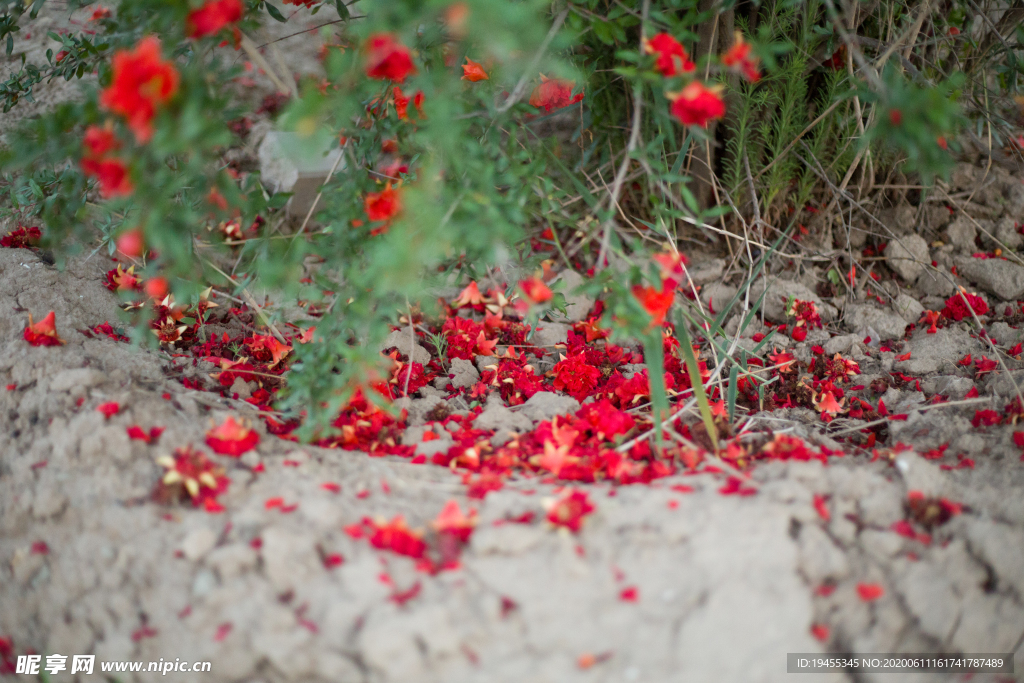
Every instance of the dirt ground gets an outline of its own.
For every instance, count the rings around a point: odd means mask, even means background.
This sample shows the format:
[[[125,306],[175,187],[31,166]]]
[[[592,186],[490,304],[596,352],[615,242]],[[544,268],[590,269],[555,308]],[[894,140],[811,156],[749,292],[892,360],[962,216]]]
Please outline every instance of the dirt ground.
[[[0,638],[10,639],[6,662],[21,654],[95,654],[98,660],[205,660],[213,663],[209,674],[119,674],[116,680],[393,682],[404,681],[689,681],[752,682],[786,680],[786,653],[1014,653],[1016,671],[1024,671],[1024,467],[1012,424],[974,426],[976,410],[1003,410],[1017,391],[1004,369],[980,375],[961,358],[993,354],[965,320],[929,333],[918,321],[924,310],[940,310],[956,284],[980,293],[992,311],[982,319],[989,338],[1004,352],[1023,340],[1024,267],[1013,260],[972,255],[1024,247],[1024,177],[982,162],[960,164],[941,202],[881,206],[876,216],[892,235],[881,266],[898,277],[862,283],[855,296],[818,296],[824,269],[798,264],[767,279],[766,321],[786,322],[779,300],[788,295],[818,303],[827,327],[798,342],[779,335],[779,346],[807,361],[816,345],[856,360],[861,370],[846,395],[884,401],[893,416],[877,456],[836,440],[843,429],[857,430],[865,421],[841,418],[826,424],[811,410],[792,408],[760,413],[753,424],[840,452],[826,462],[771,462],[752,469],[751,495],[722,495],[725,474],[698,470],[632,486],[583,485],[597,509],[577,535],[544,524],[545,504],[561,487],[535,478],[515,477],[482,500],[469,500],[459,473],[432,464],[301,445],[267,434],[252,405],[184,386],[172,357],[81,331],[119,318],[118,298],[103,286],[108,259],[77,257],[61,272],[30,249],[0,249],[0,539]],[[252,418],[262,436],[257,450],[237,459],[219,458],[231,482],[219,514],[153,502],[150,493],[164,471],[155,460],[186,444],[202,445],[206,431],[229,415]],[[363,520],[403,515],[411,527],[427,527],[451,499],[479,510],[479,522],[455,569],[428,574],[412,559],[374,549],[344,529]],[[525,410],[492,403],[481,417],[495,432],[573,411],[574,401],[548,394]],[[692,269],[706,306],[731,295],[740,276],[720,255],[694,253]],[[910,490],[960,503],[963,510],[925,535],[905,532]],[[928,674],[801,675],[805,681],[1024,681],[1024,674]],[[32,348],[21,336],[30,312],[37,320],[52,309],[65,346]],[[415,430],[445,392],[428,390],[409,404],[408,442],[425,454],[435,448]],[[866,219],[853,223],[848,249],[858,249],[883,228]],[[127,437],[132,425],[165,428],[153,445]],[[1007,354],[1015,382],[1024,387],[1023,365]],[[95,408],[111,400],[123,409],[108,419]],[[938,393],[953,404],[916,412]],[[866,601],[857,588],[880,585],[882,596]],[[954,275],[948,281],[925,270],[928,262]],[[533,511],[537,522],[510,523]],[[35,111],[27,106],[2,125]],[[910,379],[897,388],[893,372]]]

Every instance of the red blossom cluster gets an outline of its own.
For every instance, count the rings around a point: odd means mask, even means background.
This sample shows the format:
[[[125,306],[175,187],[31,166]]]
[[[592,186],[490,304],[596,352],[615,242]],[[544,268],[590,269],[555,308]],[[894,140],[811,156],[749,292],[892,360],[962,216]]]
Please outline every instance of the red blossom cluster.
[[[208,0],[203,6],[190,12],[186,21],[186,35],[192,38],[200,38],[217,33],[226,26],[240,20],[245,12],[241,0]]]
[[[30,313],[28,323],[23,332],[23,337],[31,346],[57,346],[65,344],[64,340],[59,337],[56,331],[55,320],[55,311],[50,311],[43,319],[38,322],[34,323]]]
[[[983,315],[989,312],[989,308],[986,302],[979,296],[965,292],[960,292],[952,296],[946,301],[945,306],[941,312],[944,317],[959,322],[966,318],[973,319],[972,312],[977,315]]]
[[[35,226],[31,227],[19,226],[0,238],[0,247],[9,248],[31,249],[37,246],[42,236],[40,228]]]
[[[666,33],[660,33],[647,40],[644,44],[645,53],[656,55],[655,68],[663,76],[667,78],[691,73],[695,70],[696,66],[690,59],[686,49],[674,37]]]
[[[188,499],[197,507],[202,507],[210,512],[218,512],[224,510],[216,498],[226,491],[230,482],[223,469],[210,460],[206,455],[190,446],[175,449],[173,456],[160,456],[156,461],[166,471],[154,490],[153,496],[156,501],[162,503],[175,503]]]
[[[103,128],[92,125],[86,129],[83,140],[84,154],[80,164],[86,176],[98,178],[101,195],[106,198],[129,195],[134,189],[126,164],[123,160],[110,156],[110,153],[119,149],[120,144],[109,125]]]
[[[796,318],[796,322],[793,327],[791,332],[791,336],[795,341],[800,342],[805,339],[809,329],[822,329],[822,322],[816,306],[813,302],[794,299],[787,301],[786,312],[787,316]]]
[[[177,91],[180,77],[173,62],[162,59],[160,41],[154,36],[148,36],[141,39],[132,51],[121,50],[115,53],[112,62],[112,83],[101,93],[100,102],[103,107],[126,118],[129,126],[140,143],[148,142],[153,132],[152,121],[158,108],[171,99]]]
[[[578,103],[585,97],[581,91],[575,95],[571,94],[575,87],[575,82],[567,79],[549,78],[541,73],[541,82],[533,91],[529,99],[529,104],[534,107],[541,108],[547,113]]]

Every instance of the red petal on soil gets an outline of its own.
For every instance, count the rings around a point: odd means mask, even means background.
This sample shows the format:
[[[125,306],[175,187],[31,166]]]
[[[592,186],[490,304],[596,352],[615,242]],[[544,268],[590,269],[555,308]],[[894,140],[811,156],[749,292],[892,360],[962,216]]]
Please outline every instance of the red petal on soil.
[[[219,625],[215,634],[213,638],[214,642],[220,642],[224,640],[232,630],[233,626],[231,622],[226,622]]]
[[[108,419],[119,412],[120,408],[119,404],[116,402],[107,402],[97,406],[96,410],[104,415]]]
[[[830,635],[830,629],[827,625],[821,624],[815,624],[811,626],[810,632],[814,638],[821,642],[827,642]]]
[[[400,606],[413,599],[421,592],[422,586],[420,581],[416,581],[411,587],[403,591],[396,591],[390,594],[388,600]]]
[[[870,602],[876,600],[884,595],[884,590],[882,586],[878,584],[873,584],[859,583],[857,586],[857,591],[860,599],[866,602]]]
[[[341,487],[338,483],[332,482],[326,482],[321,484],[321,488],[330,492],[335,493],[340,493]]]
[[[338,553],[334,553],[326,556],[323,559],[323,563],[326,568],[330,569],[341,565],[344,561],[344,556]]]
[[[621,590],[619,594],[619,600],[626,602],[637,602],[639,596],[637,587],[631,586]]]
[[[43,541],[37,541],[32,544],[30,553],[34,554],[38,554],[45,555],[49,554],[49,548],[47,544]]]
[[[813,497],[813,504],[820,517],[825,521],[830,521],[830,512],[827,506],[825,497],[821,495],[815,494]]]

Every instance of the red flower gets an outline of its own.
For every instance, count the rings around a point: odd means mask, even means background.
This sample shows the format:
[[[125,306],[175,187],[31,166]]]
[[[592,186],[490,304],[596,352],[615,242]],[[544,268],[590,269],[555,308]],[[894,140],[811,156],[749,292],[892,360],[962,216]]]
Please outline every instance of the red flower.
[[[408,75],[416,73],[416,68],[412,61],[409,49],[397,41],[393,34],[378,33],[370,36],[366,46],[366,72],[369,77],[384,80],[390,80],[400,83],[404,81]]]
[[[259,441],[259,434],[247,425],[246,421],[236,422],[233,416],[228,416],[224,422],[208,432],[205,439],[208,446],[213,449],[216,453],[233,457],[238,457],[247,451],[255,448]]]
[[[81,166],[84,173],[87,177],[96,177],[99,182],[101,195],[106,198],[129,195],[133,192],[134,188],[128,173],[128,169],[124,162],[118,159],[105,158],[101,159],[86,157],[81,160]]]
[[[892,126],[897,127],[901,125],[902,119],[902,112],[898,109],[891,109],[888,114],[888,117]]]
[[[929,325],[927,332],[927,334],[935,334],[937,331],[937,325],[940,315],[938,312],[928,310],[923,312],[921,318],[918,322],[918,324],[925,324]]]
[[[652,287],[646,287],[639,285],[634,285],[631,292],[652,318],[652,326],[660,326],[664,321],[665,316],[673,303],[674,295],[674,289],[665,287],[660,291]]]
[[[742,34],[736,31],[734,44],[722,58],[723,64],[728,67],[741,73],[751,83],[757,82],[760,78],[758,67],[758,58],[752,55],[752,46],[743,40]]]
[[[533,277],[520,282],[520,287],[527,299],[534,304],[542,304],[552,299],[553,293],[541,279],[536,277]]]
[[[148,36],[139,41],[133,51],[117,51],[112,60],[113,76],[111,84],[101,93],[100,102],[103,107],[127,118],[128,124],[139,142],[147,142],[152,134],[152,121],[158,106],[166,102],[176,93],[179,82],[179,75],[172,61],[161,60],[160,40],[153,36]]]
[[[821,624],[813,624],[810,630],[813,637],[821,642],[827,642],[830,635],[830,629],[827,625]]]
[[[695,71],[695,65],[689,58],[685,48],[673,37],[666,33],[660,33],[645,42],[644,47],[646,54],[657,54],[655,68],[665,77],[671,77]]]
[[[859,583],[857,586],[857,592],[862,601],[869,602],[874,601],[884,595],[884,589],[878,584],[871,584]]]
[[[624,602],[637,602],[639,597],[638,590],[634,585],[621,590],[619,594],[619,599]]]
[[[364,208],[368,217],[372,221],[388,221],[395,217],[401,211],[402,207],[399,193],[392,188],[390,182],[381,192],[373,193],[367,193],[364,199]]]
[[[397,116],[401,120],[408,120],[408,105],[411,98],[405,96],[401,89],[396,86],[394,89],[394,99]],[[415,93],[411,99],[413,103],[419,117],[424,118],[422,106],[425,96],[421,89]],[[396,149],[383,151],[397,151],[397,144]]]
[[[123,233],[117,238],[116,243],[117,250],[129,257],[135,258],[141,256],[143,252],[144,239],[141,230],[136,228],[127,232]]]
[[[671,112],[684,125],[697,125],[706,128],[709,120],[722,118],[725,114],[725,103],[719,95],[718,88],[709,88],[699,81],[693,81],[684,88],[672,101]]]
[[[1001,422],[1002,416],[996,411],[989,409],[977,410],[974,417],[971,422],[974,427],[977,428],[982,425],[987,426],[997,425]]]
[[[466,64],[462,66],[463,72],[462,80],[467,80],[471,82],[477,82],[483,80],[488,80],[489,76],[480,63],[475,62],[468,57],[466,57]]]
[[[478,520],[476,510],[470,507],[468,515],[462,512],[457,501],[450,499],[431,525],[438,533],[451,535],[463,543],[467,542]]]
[[[173,456],[162,456],[157,459],[157,463],[164,467],[166,471],[153,495],[159,501],[168,502],[180,500],[186,493],[196,507],[203,506],[209,511],[214,512],[224,509],[216,502],[216,497],[227,490],[230,480],[225,476],[224,469],[211,462],[204,453],[187,446],[175,450]]]
[[[119,148],[120,144],[109,125],[103,128],[95,125],[91,125],[86,129],[83,139],[83,144],[86,149],[86,156],[94,158],[99,158],[104,156],[109,152]]]
[[[793,328],[791,332],[791,336],[794,341],[801,342],[805,340],[807,335],[807,328],[802,326],[798,326]]]
[[[133,265],[127,271],[123,269],[122,265],[118,264],[117,268],[107,272],[105,285],[111,292],[124,291],[141,291],[142,287],[140,281],[135,277]]]
[[[374,531],[369,540],[375,548],[390,550],[395,553],[419,559],[424,557],[427,547],[425,543],[418,534],[408,528],[402,515],[398,515],[386,524],[373,524]]]
[[[208,0],[202,7],[189,13],[186,22],[186,35],[191,38],[200,38],[217,33],[226,25],[236,22],[242,18],[244,10],[241,0]]]
[[[562,79],[549,79],[541,74],[541,84],[534,89],[529,100],[530,105],[544,109],[546,113],[580,102],[583,98],[583,92],[573,96],[572,91],[575,86],[573,81]]]
[[[166,295],[168,291],[168,284],[166,278],[160,276],[156,276],[146,281],[144,285],[144,291],[150,298],[158,300],[163,299]]]
[[[51,311],[40,321],[34,324],[31,314],[29,314],[29,323],[23,333],[24,340],[33,346],[58,346],[66,343],[57,334],[55,327],[55,312]]]
[[[601,377],[601,373],[599,369],[588,364],[584,352],[563,359],[555,365],[553,370],[555,377],[553,384],[556,389],[567,392],[578,401],[585,399],[596,386]]]
[[[564,527],[575,533],[579,531],[582,525],[584,518],[595,510],[586,493],[579,490],[572,490],[564,495],[552,504],[548,511],[547,519],[552,525]]]
[[[977,315],[987,314],[989,310],[988,306],[982,298],[976,295],[963,292],[952,295],[945,303],[945,306],[941,313],[945,317],[959,322],[965,318],[972,318],[971,310]]]

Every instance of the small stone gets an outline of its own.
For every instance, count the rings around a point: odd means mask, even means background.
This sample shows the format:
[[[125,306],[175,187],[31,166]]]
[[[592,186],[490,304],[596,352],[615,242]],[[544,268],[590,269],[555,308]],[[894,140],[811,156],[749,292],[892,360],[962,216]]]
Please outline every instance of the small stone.
[[[1015,251],[1024,246],[1024,239],[1017,229],[1018,224],[1014,217],[1011,216],[1001,219],[997,225],[995,232],[995,236],[1004,248],[1008,248]]]
[[[474,361],[474,363],[479,372],[482,373],[488,370],[496,370],[500,360],[494,356],[490,356],[476,355]]]
[[[915,451],[906,451],[897,457],[895,464],[903,479],[908,491],[920,491],[927,496],[944,496],[950,494],[950,483],[944,474],[937,465],[922,458]]]
[[[848,353],[863,341],[863,337],[856,334],[850,334],[846,335],[841,335],[833,337],[823,344],[826,355],[830,357],[837,353],[844,354]]]
[[[950,636],[960,614],[959,601],[950,582],[933,564],[924,562],[911,563],[910,569],[898,580],[897,590],[902,594],[908,608],[917,617],[919,626],[923,632],[943,642]]]
[[[293,193],[286,206],[288,214],[295,216],[304,216],[309,210],[332,168],[344,169],[346,165],[340,148],[333,149],[311,150],[308,141],[296,133],[274,131],[266,134],[257,152],[260,164],[261,179],[274,193]]]
[[[977,235],[977,230],[973,222],[966,216],[960,215],[947,226],[946,231],[946,242],[953,245],[962,251],[970,253],[978,250],[975,242]]]
[[[552,353],[556,351],[553,347],[557,344],[566,344],[570,326],[562,323],[542,321],[538,323],[531,341],[534,345],[545,348],[545,353]]]
[[[722,275],[725,269],[726,264],[724,259],[711,259],[711,260],[695,263],[687,268],[687,272],[692,283],[696,285],[704,285],[718,280]]]
[[[882,340],[889,340],[903,338],[908,321],[893,311],[879,308],[869,304],[853,304],[846,309],[845,324],[848,329],[858,334],[865,332],[870,328],[876,330]]]
[[[520,408],[520,414],[535,422],[550,420],[557,416],[573,413],[580,408],[580,403],[571,397],[550,392],[542,391],[535,394]]]
[[[951,295],[956,289],[955,282],[951,274],[946,272],[938,273],[926,269],[919,277],[916,283],[916,288],[923,294],[927,296],[934,296],[944,299]]]
[[[237,398],[241,400],[249,399],[252,395],[248,384],[241,376],[237,376],[229,389],[229,393],[233,395],[237,394]]]
[[[408,329],[392,331],[382,344],[379,350],[382,352],[387,349],[396,347],[399,353],[409,358],[410,354],[410,334]],[[430,353],[418,343],[412,343],[412,362],[426,365],[431,359]]]
[[[217,535],[212,530],[206,527],[200,527],[189,532],[183,540],[180,548],[187,559],[191,561],[196,561],[200,559],[216,546]]]
[[[451,361],[450,372],[451,377],[450,382],[456,388],[466,388],[471,387],[480,381],[480,375],[476,367],[468,360],[455,358]]]
[[[1016,301],[1024,296],[1024,267],[1003,259],[957,258],[957,270],[959,274],[982,289],[997,296],[1001,299]]]
[[[924,309],[920,302],[905,293],[900,293],[892,304],[893,310],[899,315],[909,324],[916,324],[920,319]]]
[[[573,293],[585,282],[581,275],[572,270],[566,270],[561,272],[556,281],[561,284],[561,291],[567,303],[566,316],[571,322],[578,322],[584,320],[596,301],[590,295]]]
[[[886,247],[884,254],[890,267],[908,283],[912,283],[924,272],[926,264],[931,261],[927,244],[923,238],[915,234],[910,234],[891,240]]]
[[[479,429],[494,430],[508,430],[520,433],[528,432],[533,428],[533,424],[528,417],[519,413],[514,413],[502,404],[497,402],[489,403],[486,408],[474,419],[474,426]]]

